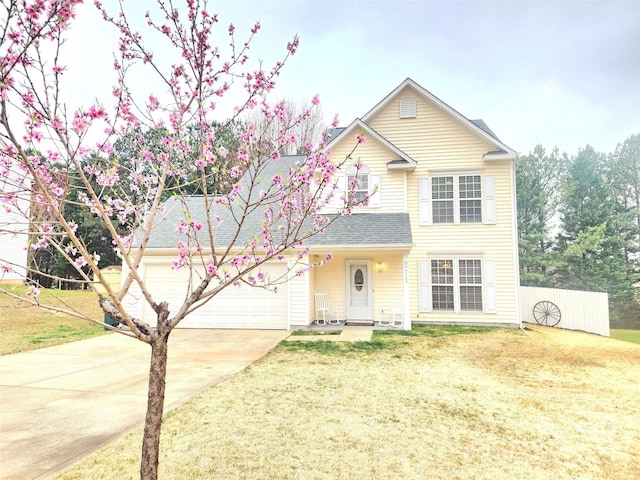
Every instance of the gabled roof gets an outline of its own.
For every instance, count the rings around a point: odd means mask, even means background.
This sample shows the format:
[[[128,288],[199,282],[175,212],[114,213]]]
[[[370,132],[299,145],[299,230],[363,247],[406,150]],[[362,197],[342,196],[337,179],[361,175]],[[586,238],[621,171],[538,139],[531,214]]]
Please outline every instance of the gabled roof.
[[[402,168],[415,168],[417,162],[408,155],[394,145],[372,128],[360,119],[355,119],[348,127],[340,129],[334,129],[335,131],[340,130],[327,144],[328,147],[340,140],[347,138],[353,133],[353,144],[356,145],[355,133],[365,132],[365,136],[374,139],[386,147],[386,148],[399,157],[390,161],[388,167],[397,169]]]
[[[347,247],[351,246],[409,248],[412,244],[412,236],[409,215],[405,213],[358,213],[339,217],[321,233],[310,238],[305,244],[312,246],[320,246]],[[185,238],[176,236],[175,229],[182,219],[189,217],[204,224],[207,213],[203,195],[184,196],[179,199],[171,198],[164,203],[164,212],[159,214],[147,245],[151,249],[175,249],[177,241]],[[240,234],[236,237],[237,224],[233,217],[242,215],[233,204],[228,207],[219,204],[210,206],[210,216],[220,216],[223,220],[216,228],[215,241],[216,247],[223,248],[233,241],[237,248],[242,248],[261,231],[265,211],[267,207],[257,209],[248,214],[244,219]],[[304,160],[304,155],[281,156],[277,161],[270,161],[261,176],[269,183],[272,176],[277,173],[284,175],[296,163]],[[211,247],[207,235],[203,234],[199,236],[202,247],[207,248]],[[308,218],[309,227],[314,219]]]
[[[498,139],[483,121],[474,121],[470,120],[422,87],[411,79],[407,78],[389,94],[366,114],[362,117],[362,121],[366,122],[389,103],[402,90],[408,86],[414,90],[426,100],[441,110],[480,137],[488,141],[495,146],[495,151],[500,152],[500,159],[516,159],[517,153]],[[484,158],[491,159],[495,156],[487,154]]]

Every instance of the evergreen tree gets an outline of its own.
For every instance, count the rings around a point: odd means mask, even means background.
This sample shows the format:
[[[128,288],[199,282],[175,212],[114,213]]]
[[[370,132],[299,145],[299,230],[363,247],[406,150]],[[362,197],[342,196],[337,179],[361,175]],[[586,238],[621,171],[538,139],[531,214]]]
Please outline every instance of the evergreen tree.
[[[624,230],[622,218],[619,214],[612,188],[606,181],[606,157],[589,146],[578,153],[569,166],[562,192],[561,221],[561,232],[557,238],[557,249],[562,258],[556,273],[558,285],[563,288],[593,291],[603,291],[609,294],[611,319],[618,322],[626,305],[633,301],[634,291],[633,285],[627,274],[627,263],[626,254],[628,243],[628,236]]]
[[[624,257],[627,263],[626,268],[626,273],[629,283],[635,287],[634,298],[623,306],[620,313],[620,323],[629,326],[640,328],[640,134],[635,134],[626,139],[623,143],[618,145],[614,153],[610,155],[605,171],[608,183],[612,186],[612,190],[616,207],[616,212],[620,227],[620,233],[624,238]]]
[[[554,240],[552,231],[557,225],[557,210],[560,199],[558,187],[567,163],[566,155],[561,155],[557,148],[548,155],[542,145],[538,144],[532,152],[518,158],[516,165],[517,204],[520,275],[522,285],[553,287],[553,278],[550,274],[557,265],[557,260],[553,251]]]

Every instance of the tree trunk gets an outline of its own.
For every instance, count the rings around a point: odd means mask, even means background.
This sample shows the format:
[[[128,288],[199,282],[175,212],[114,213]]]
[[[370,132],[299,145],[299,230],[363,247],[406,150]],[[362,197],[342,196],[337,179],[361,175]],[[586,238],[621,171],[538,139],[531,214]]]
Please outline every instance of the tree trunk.
[[[171,330],[166,327],[166,321],[168,313],[165,303],[165,308],[158,315],[158,327],[152,332],[151,347],[151,354],[148,389],[148,400],[142,448],[140,475],[141,480],[157,480],[158,476],[159,453],[160,437],[165,394],[167,360],[168,348],[168,340]]]

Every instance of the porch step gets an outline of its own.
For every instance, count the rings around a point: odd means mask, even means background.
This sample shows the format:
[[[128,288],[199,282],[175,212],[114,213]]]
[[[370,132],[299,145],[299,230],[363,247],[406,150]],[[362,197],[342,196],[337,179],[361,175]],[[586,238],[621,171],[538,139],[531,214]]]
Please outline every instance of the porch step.
[[[362,320],[360,321],[346,321],[345,326],[374,326],[374,321],[372,320],[370,321]]]

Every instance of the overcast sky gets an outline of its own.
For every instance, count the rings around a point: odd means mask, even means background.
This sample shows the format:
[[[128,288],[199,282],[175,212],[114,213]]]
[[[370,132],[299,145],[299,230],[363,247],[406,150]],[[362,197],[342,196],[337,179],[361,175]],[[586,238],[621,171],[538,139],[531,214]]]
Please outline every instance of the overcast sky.
[[[630,135],[640,132],[640,0],[618,1],[502,1],[351,0],[232,0],[211,3],[211,11],[218,12],[222,24],[235,23],[239,39],[257,19],[263,25],[251,53],[269,65],[277,60],[294,33],[301,37],[300,49],[286,67],[280,79],[277,95],[299,101],[319,94],[328,121],[337,113],[343,126],[362,116],[408,76],[469,119],[483,118],[505,144],[524,154],[540,143],[548,149],[557,146],[571,155],[588,143],[601,152],[609,152]],[[91,43],[100,41],[100,49],[108,46],[90,3],[81,7],[72,40],[82,37],[85,48],[92,48],[93,54],[76,49],[75,60],[83,60],[84,71],[97,72],[97,63],[106,54]],[[97,81],[83,82],[83,89],[97,88]],[[136,8],[151,3],[147,0],[136,0]]]

